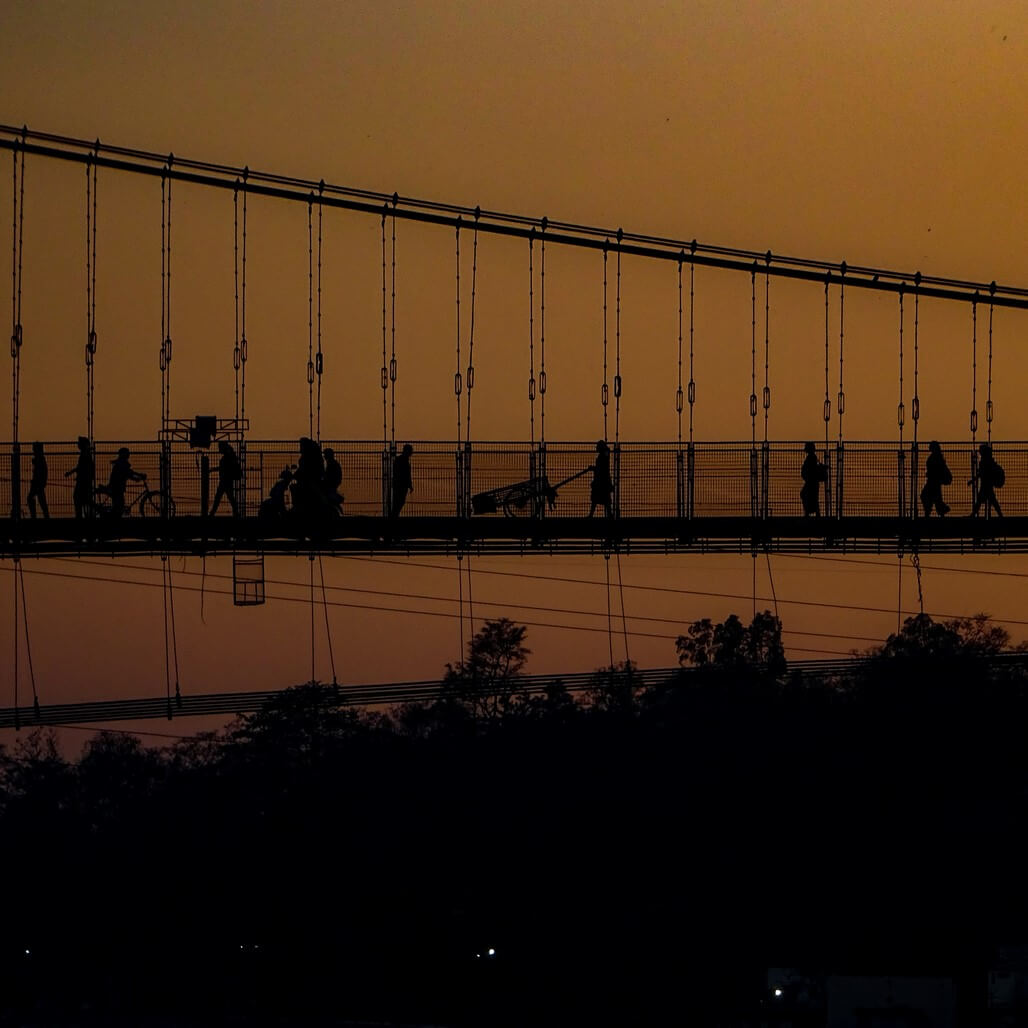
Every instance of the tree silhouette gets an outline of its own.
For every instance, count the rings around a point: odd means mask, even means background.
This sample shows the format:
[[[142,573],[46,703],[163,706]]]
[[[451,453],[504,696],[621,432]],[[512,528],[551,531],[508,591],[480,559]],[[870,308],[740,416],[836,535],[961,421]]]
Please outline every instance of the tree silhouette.
[[[505,617],[487,621],[468,644],[467,659],[455,666],[448,663],[442,686],[443,697],[455,699],[466,707],[477,717],[488,720],[509,715],[525,703],[527,697],[520,677],[531,651],[524,645],[527,628]]]
[[[716,623],[707,618],[692,622],[685,633],[676,639],[676,648],[680,665],[684,666],[728,668],[763,668],[774,674],[785,672],[786,664],[781,636],[782,626],[779,618],[766,610],[756,614],[749,626],[745,626],[737,615],[732,614],[724,622]]]
[[[1012,649],[1010,635],[1002,626],[991,623],[988,614],[980,613],[973,616],[937,622],[929,615],[922,613],[906,618],[900,632],[890,635],[884,644],[869,651],[870,656],[888,658],[920,658],[977,657],[993,655]],[[1027,644],[1021,643],[1013,650],[1023,652]]]

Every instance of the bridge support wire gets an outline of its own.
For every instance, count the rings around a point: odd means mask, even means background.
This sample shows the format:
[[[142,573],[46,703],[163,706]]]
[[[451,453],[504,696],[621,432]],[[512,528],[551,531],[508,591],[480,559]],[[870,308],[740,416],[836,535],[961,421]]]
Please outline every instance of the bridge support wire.
[[[620,549],[616,554],[620,603],[625,659],[625,665],[626,671],[630,670],[631,664],[624,597],[624,593]]]
[[[613,633],[612,622],[610,568],[610,556],[609,552],[604,552],[604,558],[606,589],[607,617],[607,627],[609,658],[608,668],[613,672],[614,666]]]
[[[14,688],[15,728],[20,731],[19,696],[19,681],[20,677],[19,654],[20,647],[19,632],[19,623],[24,635],[26,656],[33,701],[34,720],[39,721],[39,704],[32,657],[23,568],[21,560],[16,557],[14,563],[14,649]]]
[[[168,721],[173,718],[173,704],[171,684],[172,668],[174,669],[174,707],[181,708],[182,704],[179,677],[179,669],[177,651],[177,637],[174,607],[174,590],[171,564],[168,553],[163,553],[161,557],[163,613],[165,653],[166,705]]]
[[[327,645],[329,656],[333,687],[337,687],[338,685],[330,625],[322,555],[318,553],[318,559],[322,600],[322,606],[324,615]]]

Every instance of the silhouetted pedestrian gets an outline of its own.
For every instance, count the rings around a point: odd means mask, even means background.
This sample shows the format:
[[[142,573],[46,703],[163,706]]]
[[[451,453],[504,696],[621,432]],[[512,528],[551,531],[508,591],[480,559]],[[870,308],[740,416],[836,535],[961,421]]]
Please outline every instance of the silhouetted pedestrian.
[[[952,476],[938,442],[933,440],[929,445],[929,453],[925,465],[925,483],[920,494],[926,518],[930,515],[933,506],[937,511],[939,516],[944,517],[951,509],[942,499],[942,487],[952,484]]]
[[[95,466],[88,437],[79,436],[77,442],[79,453],[78,460],[75,468],[65,473],[65,478],[75,475],[75,484],[73,490],[73,500],[75,512],[75,517],[80,519],[92,515],[94,510],[94,494]]]
[[[990,509],[994,508],[997,516],[1002,516],[1002,512],[995,494],[995,488],[1001,488],[1005,483],[1005,472],[993,457],[991,445],[987,443],[982,443],[979,448],[978,477],[978,490],[971,516],[977,516],[983,503],[985,507],[985,517],[989,516]]]
[[[308,437],[302,437],[299,442],[300,455],[296,467],[291,488],[294,510],[304,516],[309,515],[326,506],[323,489],[325,466],[320,444]]]
[[[409,493],[413,492],[411,458],[413,451],[412,445],[408,443],[403,446],[401,454],[394,459],[392,471],[392,497],[389,517],[398,518]]]
[[[37,499],[44,518],[49,518],[48,506],[45,493],[48,477],[48,469],[42,442],[36,442],[32,443],[32,471],[27,501],[31,518],[36,518],[36,502]]]
[[[211,516],[215,515],[223,497],[227,498],[230,505],[233,517],[238,517],[238,507],[236,493],[237,489],[236,484],[242,477],[242,469],[238,458],[234,450],[227,441],[222,440],[217,444],[221,455],[218,468],[218,484],[210,512]]]
[[[344,498],[340,491],[342,479],[342,469],[335,457],[334,450],[326,447],[324,451],[325,463],[325,470],[324,483],[325,493],[331,505],[337,510],[341,508]]]
[[[97,492],[110,496],[111,502],[111,515],[116,518],[120,517],[123,513],[125,508],[125,492],[128,481],[146,481],[146,473],[137,472],[132,469],[129,459],[131,451],[126,447],[120,447],[116,459],[112,463],[108,486],[97,488]]]
[[[592,517],[597,506],[603,506],[607,518],[612,517],[611,501],[613,490],[613,485],[610,468],[610,448],[604,440],[599,440],[596,445],[597,458],[592,468],[593,475],[590,487],[590,493],[591,505],[588,517]]]
[[[812,442],[807,442],[804,448],[806,455],[802,464],[800,473],[804,483],[800,491],[800,497],[805,517],[812,515],[820,518],[820,488],[822,483],[827,482],[828,474],[827,466],[818,460],[815,447]]]
[[[286,494],[293,477],[293,468],[285,467],[269,491],[269,496],[260,504],[260,516],[270,518],[280,518],[285,516],[287,512],[285,500]]]

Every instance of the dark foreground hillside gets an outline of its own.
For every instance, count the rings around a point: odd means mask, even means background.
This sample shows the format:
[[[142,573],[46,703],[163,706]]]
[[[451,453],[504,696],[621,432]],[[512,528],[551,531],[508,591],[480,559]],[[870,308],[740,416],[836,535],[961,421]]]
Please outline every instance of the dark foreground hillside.
[[[982,977],[999,946],[1028,940],[1028,678],[1019,667],[997,664],[968,634],[934,635],[913,625],[861,673],[842,680],[799,681],[780,669],[718,659],[661,691],[633,691],[630,674],[600,675],[591,696],[519,697],[515,680],[499,704],[484,703],[468,667],[452,671],[439,703],[381,715],[341,709],[327,687],[300,687],[224,734],[153,752],[126,735],[100,734],[74,764],[63,761],[45,732],[29,733],[3,760],[0,867],[5,896],[0,927],[0,1024],[235,1023],[340,1024],[342,1019],[462,1025],[756,1024],[766,1013],[766,968],[779,965],[858,974],[941,975],[955,979],[963,1023],[981,1023]]]

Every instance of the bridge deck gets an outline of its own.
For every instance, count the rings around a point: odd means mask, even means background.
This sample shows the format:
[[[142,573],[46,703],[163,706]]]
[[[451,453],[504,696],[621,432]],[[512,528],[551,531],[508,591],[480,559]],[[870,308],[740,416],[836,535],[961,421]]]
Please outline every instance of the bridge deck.
[[[0,554],[48,555],[85,553],[366,552],[454,553],[627,552],[882,552],[916,548],[924,552],[1028,552],[1028,442],[993,442],[994,455],[1005,470],[1005,485],[996,491],[1005,517],[973,517],[978,452],[970,439],[941,444],[954,480],[942,491],[951,515],[925,518],[919,500],[928,448],[874,441],[818,447],[827,472],[818,494],[822,518],[803,518],[800,498],[802,442],[623,443],[612,448],[613,517],[588,517],[595,442],[549,442],[545,447],[513,442],[413,442],[413,490],[397,519],[387,519],[395,451],[379,442],[329,441],[342,468],[343,517],[300,518],[291,510],[283,517],[261,516],[261,505],[280,475],[298,462],[297,443],[236,439],[243,476],[232,486],[239,516],[223,500],[216,516],[208,516],[218,484],[218,451],[191,448],[184,440],[94,443],[97,484],[104,484],[120,445],[129,446],[133,470],[147,474],[146,484],[129,483],[124,516],[74,519],[73,488],[77,449],[71,442],[46,442],[48,519],[29,517],[27,501],[32,474],[31,445],[0,444],[0,511],[12,516],[0,519]]]
[[[451,555],[462,552],[478,555],[569,553],[818,553],[896,552],[997,554],[1028,552],[1028,517],[919,519],[899,518],[704,518],[680,519],[671,517],[506,519],[502,518],[410,517],[393,521],[379,517],[345,516],[304,533],[300,526],[269,525],[258,518],[218,518],[187,517],[126,519],[110,523],[78,521],[72,518],[0,520],[0,557],[167,554],[198,555],[232,554],[383,553]]]

